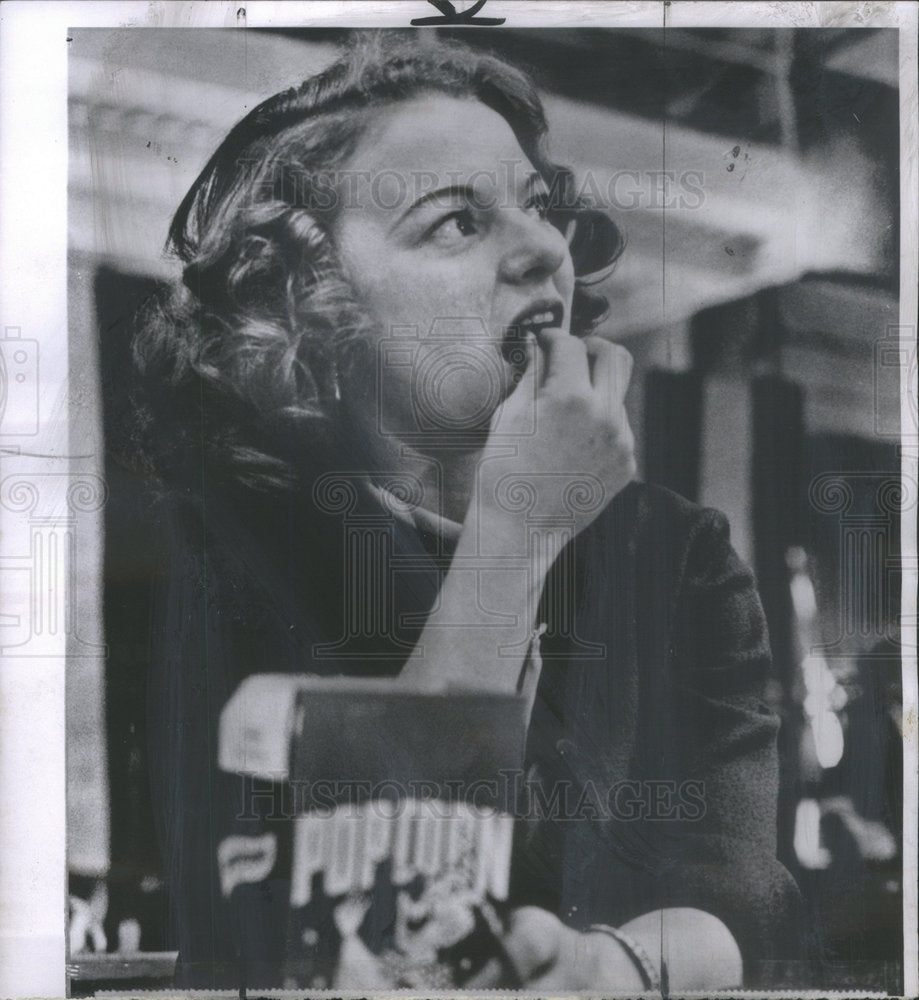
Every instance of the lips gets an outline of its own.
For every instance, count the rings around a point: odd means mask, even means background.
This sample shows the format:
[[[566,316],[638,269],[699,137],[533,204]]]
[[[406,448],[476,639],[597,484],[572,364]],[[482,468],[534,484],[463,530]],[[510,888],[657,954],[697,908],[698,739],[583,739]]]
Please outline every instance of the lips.
[[[542,299],[531,304],[517,314],[509,325],[504,328],[502,335],[502,353],[506,361],[514,365],[522,364],[525,360],[525,352],[523,346],[529,334],[537,336],[542,330],[560,327],[564,318],[564,305],[560,300],[550,299]]]

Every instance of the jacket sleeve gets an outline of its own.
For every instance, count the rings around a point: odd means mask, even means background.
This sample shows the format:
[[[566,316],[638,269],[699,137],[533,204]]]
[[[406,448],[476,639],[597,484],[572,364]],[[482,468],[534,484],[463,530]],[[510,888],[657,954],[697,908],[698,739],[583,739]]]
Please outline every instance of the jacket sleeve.
[[[674,595],[669,683],[660,696],[661,708],[672,724],[666,750],[682,789],[691,783],[696,809],[689,821],[664,826],[660,832],[666,845],[658,875],[658,893],[667,906],[693,906],[717,915],[732,930],[746,958],[792,957],[799,954],[802,940],[798,892],[792,877],[776,858],[776,814],[779,790],[776,739],[779,720],[762,698],[772,662],[766,623],[751,571],[740,560],[730,544],[728,522],[718,511],[695,510]]]
[[[762,699],[771,664],[765,620],[751,573],[732,550],[726,518],[657,487],[634,484],[620,495],[579,546],[578,635],[603,653],[600,657],[565,658],[571,641],[559,638],[546,659],[528,747],[529,767],[543,800],[529,799],[515,857],[515,899],[555,911],[574,927],[623,923],[642,914],[669,907],[692,907],[715,914],[732,930],[745,960],[796,957],[800,951],[799,896],[793,879],[776,858],[776,818],[778,793],[777,718]]]

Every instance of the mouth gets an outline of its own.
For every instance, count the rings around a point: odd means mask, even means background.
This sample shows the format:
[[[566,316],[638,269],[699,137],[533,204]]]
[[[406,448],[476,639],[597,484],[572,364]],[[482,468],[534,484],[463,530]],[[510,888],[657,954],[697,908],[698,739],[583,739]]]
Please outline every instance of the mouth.
[[[544,299],[533,303],[516,315],[512,321],[502,332],[501,345],[502,353],[506,361],[516,367],[524,364],[526,357],[525,344],[530,333],[537,337],[543,330],[560,327],[564,319],[564,305],[560,300]]]

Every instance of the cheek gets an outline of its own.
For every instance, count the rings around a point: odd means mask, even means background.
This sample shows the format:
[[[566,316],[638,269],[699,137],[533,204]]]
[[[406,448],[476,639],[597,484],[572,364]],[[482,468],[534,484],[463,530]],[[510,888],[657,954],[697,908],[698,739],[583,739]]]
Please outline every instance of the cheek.
[[[419,336],[424,337],[430,332],[433,323],[450,318],[475,319],[489,323],[494,288],[488,284],[487,275],[478,275],[470,268],[449,269],[442,267],[425,267],[421,261],[409,270],[389,269],[375,281],[365,300],[375,316],[381,321],[418,327]]]
[[[416,357],[412,372],[412,398],[420,418],[431,427],[448,430],[475,429],[485,425],[506,394],[508,374],[504,362],[490,343],[448,342],[442,344],[422,346]]]
[[[358,289],[371,313],[381,323],[409,325],[420,324],[431,315],[436,315],[441,299],[438,284],[431,280],[427,280],[416,270],[391,268],[378,268],[371,282],[366,282]]]
[[[464,253],[449,257],[430,250],[411,251],[389,243],[373,228],[359,230],[346,227],[339,235],[337,241],[338,254],[346,277],[360,302],[386,336],[393,326],[416,326],[420,337],[425,338],[436,321],[452,317],[474,318],[488,325],[491,319],[495,292],[496,270],[487,252]]]

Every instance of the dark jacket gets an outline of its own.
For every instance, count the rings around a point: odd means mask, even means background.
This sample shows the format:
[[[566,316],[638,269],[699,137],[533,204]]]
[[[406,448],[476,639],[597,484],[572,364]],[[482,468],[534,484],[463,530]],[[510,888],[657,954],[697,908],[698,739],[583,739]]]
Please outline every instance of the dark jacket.
[[[511,903],[542,905],[576,928],[598,922],[615,925],[661,906],[692,906],[718,915],[736,936],[745,960],[795,956],[799,939],[796,886],[776,859],[777,719],[761,698],[771,662],[765,623],[752,578],[731,548],[726,518],[659,488],[631,483],[566,550],[547,582],[539,617],[550,628],[543,640],[543,668],[529,732],[526,793],[514,845]],[[226,489],[202,499],[174,498],[162,511],[163,562],[155,600],[150,701],[154,799],[180,953],[179,978],[184,986],[279,985],[295,928],[288,910],[290,847],[283,839],[268,877],[221,892],[215,847],[232,831],[257,836],[283,809],[244,781],[215,768],[220,709],[243,678],[255,671],[397,673],[404,657],[397,642],[414,643],[421,625],[400,629],[387,658],[349,662],[314,659],[315,644],[340,638],[347,570],[342,545],[342,509],[318,512],[309,498],[278,500]],[[394,588],[392,620],[430,608],[449,560],[431,557],[418,533],[393,520],[387,526],[389,553],[413,556],[416,569]],[[357,513],[375,513],[367,498],[358,500]]]

